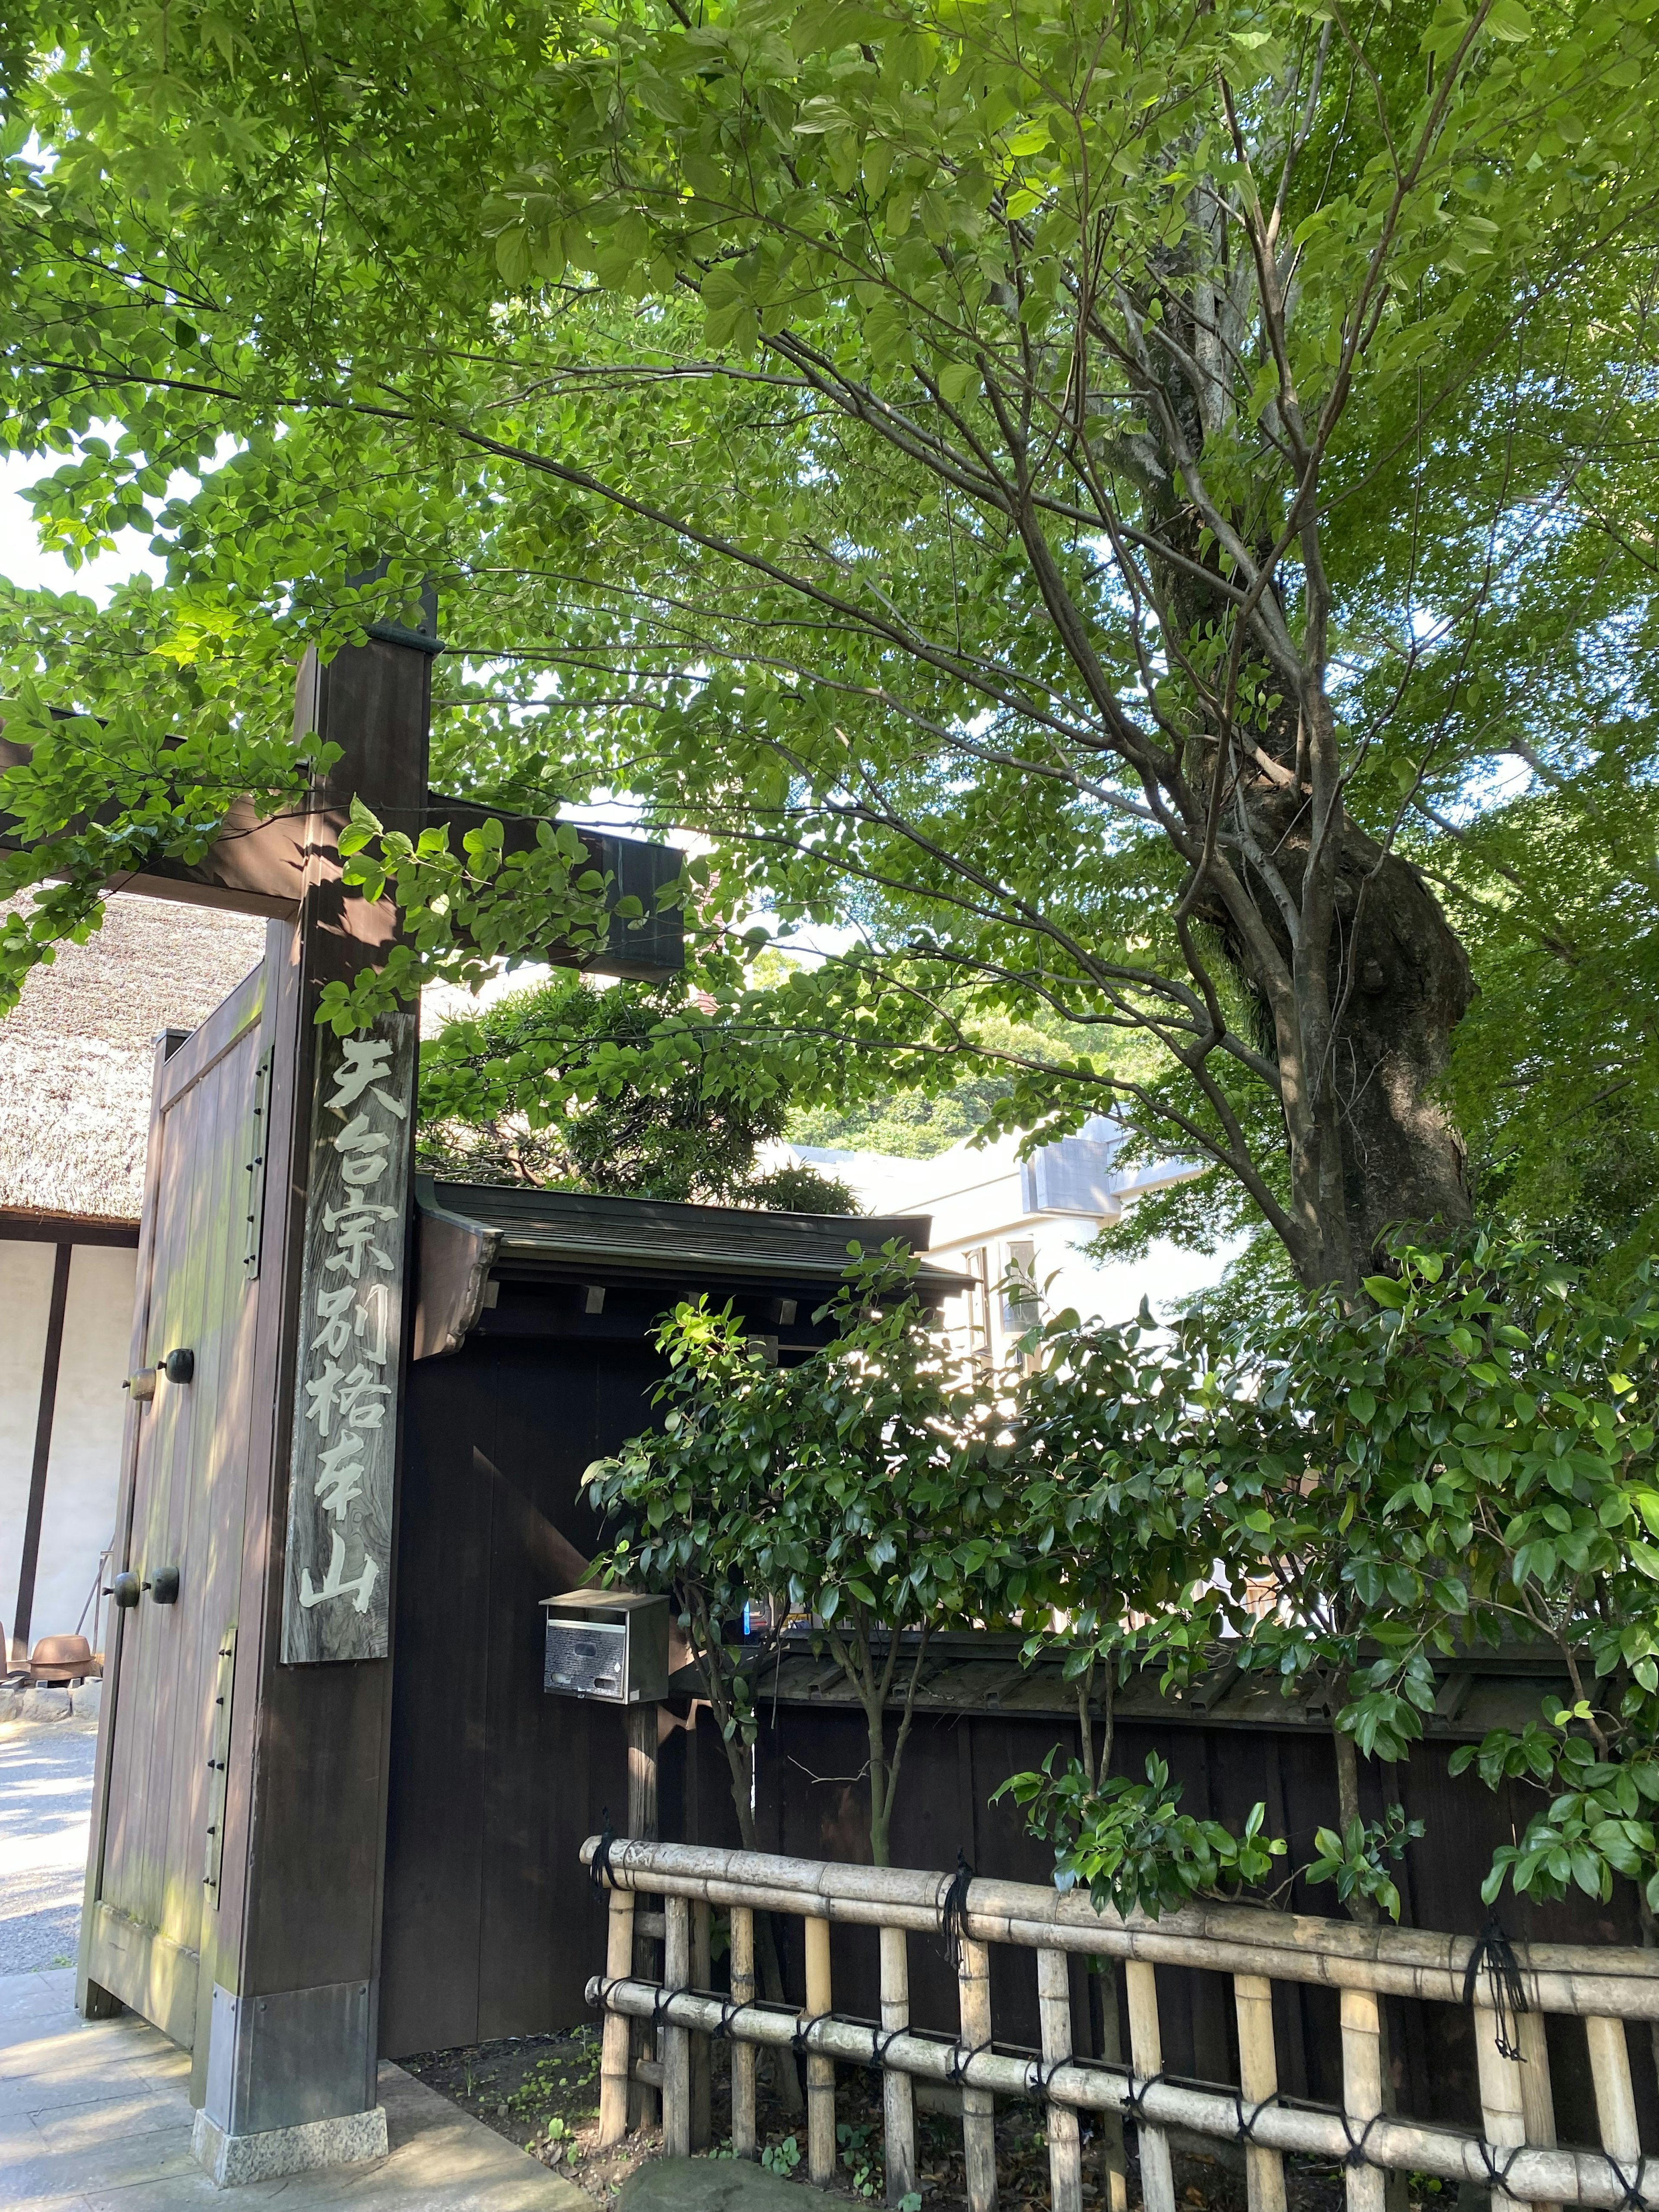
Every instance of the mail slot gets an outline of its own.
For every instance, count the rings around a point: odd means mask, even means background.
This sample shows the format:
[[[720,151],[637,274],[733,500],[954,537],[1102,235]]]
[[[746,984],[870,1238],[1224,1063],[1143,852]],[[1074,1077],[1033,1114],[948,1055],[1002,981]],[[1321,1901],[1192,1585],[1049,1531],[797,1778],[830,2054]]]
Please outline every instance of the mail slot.
[[[543,1600],[545,1625],[544,1686],[545,1692],[622,1704],[658,1699],[667,1694],[669,1610],[666,1597],[601,1590],[580,1590]]]

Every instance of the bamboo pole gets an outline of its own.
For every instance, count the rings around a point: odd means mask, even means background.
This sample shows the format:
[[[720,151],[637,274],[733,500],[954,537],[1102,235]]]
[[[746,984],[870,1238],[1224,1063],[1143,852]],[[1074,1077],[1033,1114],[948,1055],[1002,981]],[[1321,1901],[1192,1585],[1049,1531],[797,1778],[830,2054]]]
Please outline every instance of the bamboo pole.
[[[1602,2147],[1608,2155],[1629,2172],[1639,2166],[1642,2154],[1626,2039],[1622,2021],[1593,2016],[1584,2021]]]
[[[731,2033],[771,2048],[787,2047],[799,2035],[805,2046],[846,2063],[870,2066],[878,2059],[918,2079],[948,2083],[960,2058],[960,2047],[940,2038],[907,2032],[888,2043],[874,2024],[827,2019],[805,2027],[793,2007],[762,2004],[732,2024]],[[1622,2212],[1629,2186],[1659,2203],[1659,2156],[1646,2156],[1615,2174],[1601,2150],[1525,2148],[1516,2154],[1509,2179],[1522,2202],[1583,2205],[1601,2212]],[[1485,2190],[1490,2181],[1481,2140],[1465,2130],[1384,2115],[1371,2126],[1367,2156],[1390,2170],[1420,2172]],[[1228,2142],[1239,2140],[1235,2094],[1164,2081],[1141,2087],[1137,2100],[1154,2127],[1186,2129]],[[1264,2111],[1256,2125],[1257,2138],[1270,2148],[1334,2165],[1342,2162],[1351,2141],[1341,2116],[1316,2108],[1283,2105]],[[1124,2069],[1076,2058],[1047,2080],[1048,2100],[1084,2111],[1123,2111],[1134,2091]],[[721,2000],[699,1992],[664,1995],[653,1982],[626,1981],[606,1990],[606,2002],[631,2017],[648,2017],[659,2005],[667,2019],[710,2032],[721,2021]],[[1036,2099],[1031,2060],[988,2051],[973,2061],[974,2076],[995,2094]],[[599,2003],[603,1985],[596,1977],[587,1985],[588,2002]]]
[[[988,1949],[985,1945],[963,1936],[958,1948],[959,2058],[967,2198],[969,2212],[996,2212],[997,2191],[994,2094],[988,2088],[975,2085],[970,2078],[976,2063],[970,2055],[988,2051],[993,2036]]]
[[[1046,1948],[1036,1953],[1037,1991],[1042,2063],[1046,2069],[1073,2055],[1069,1959],[1066,1952]],[[1046,2121],[1050,2166],[1051,2212],[1082,2212],[1082,2177],[1080,2131],[1077,2113],[1061,2106],[1050,2105]]]
[[[827,2187],[834,2181],[836,2167],[835,2067],[832,2060],[820,2051],[810,2051],[805,2060],[809,2179],[817,2186]],[[809,2021],[830,2013],[833,2004],[829,1921],[813,1916],[805,1919],[806,2002],[803,2018]]]
[[[706,2151],[710,2146],[712,2133],[711,2045],[707,2034],[694,2034],[690,2046],[690,2139],[693,2152]],[[690,1982],[695,1988],[707,1990],[712,1980],[712,1908],[704,1901],[694,1901],[691,1905]]]
[[[910,2077],[901,2071],[883,2068],[884,2161],[887,2203],[894,2207],[916,2189],[916,2152],[914,2093]],[[908,2028],[909,2022],[909,1992],[907,1936],[902,1929],[883,1927],[879,1931],[880,2014],[884,2034]]]
[[[628,1849],[647,1851],[658,1845],[658,1787],[659,1708],[653,1702],[629,1705],[623,1714],[628,1768]],[[648,2059],[661,2063],[660,2039],[647,2024],[635,2022],[630,2045],[629,2118],[630,2127],[649,2127],[659,2114],[658,2090],[638,2078],[635,2062]],[[654,1962],[649,1947],[653,1940],[641,1931],[635,1921],[633,1971],[636,1976],[649,1976]]]
[[[693,2120],[689,2027],[665,2020],[659,2032],[662,2076],[662,2134],[664,2155],[686,2158],[691,2152]],[[669,1898],[665,1904],[666,1932],[665,1940],[664,1986],[672,1990],[684,1990],[690,1983],[691,1940],[691,1902],[684,1898]]]
[[[731,2096],[732,2148],[738,2159],[754,2160],[759,2156],[757,2117],[757,2074],[758,2050],[753,2043],[734,2037],[731,2043]],[[754,1916],[745,1906],[732,1906],[730,1919],[730,1978],[732,2003],[740,2005],[752,2002],[757,1994]]]
[[[1264,1978],[1240,1975],[1233,1978],[1239,2045],[1241,2094],[1246,2106],[1257,2106],[1275,2095],[1279,2088],[1272,2001],[1272,1983]],[[1246,2142],[1247,2188],[1249,2212],[1285,2212],[1285,2192],[1282,2154],[1264,2146]]]
[[[1152,1923],[1126,1923],[1109,1910],[1097,1916],[1088,1895],[978,1877],[974,1883],[966,1931],[976,1940],[1225,1971],[1460,2005],[1471,1938],[1229,1905],[1189,1905]],[[707,1846],[615,1844],[612,1863],[653,1892],[702,1896],[709,1901],[927,1933],[937,1932],[940,1874],[842,1865]],[[1516,1945],[1534,2004],[1545,2012],[1659,2021],[1659,1954],[1626,1946]],[[591,1859],[598,1838],[582,1845],[583,1861]]]
[[[1103,2186],[1102,2212],[1128,2212],[1127,2142],[1123,2118],[1120,2112],[1102,2112],[1097,2130]],[[1122,2057],[1121,2027],[1119,2014],[1117,1962],[1112,1959],[1097,1956],[1086,1963],[1097,1984],[1101,2008],[1102,2038],[1099,2056],[1110,2062],[1120,2062]]]
[[[1381,2155],[1371,2139],[1380,2131],[1376,2124],[1383,2110],[1379,2002],[1374,1992],[1345,1989],[1341,1997],[1340,2015],[1343,2057],[1344,2109],[1355,2146],[1364,2139],[1366,2161],[1349,2164],[1346,2177],[1347,2212],[1384,2212],[1387,2179],[1380,2165],[1369,2162]]]
[[[1126,1990],[1130,2022],[1132,2062],[1135,2075],[1144,2082],[1162,2072],[1161,2033],[1154,1967],[1143,1960],[1133,1960],[1126,1968]],[[1166,2130],[1145,2119],[1139,2119],[1137,2128],[1144,2212],[1176,2212],[1171,2154]]]
[[[1497,2018],[1492,2010],[1477,2001],[1473,2008],[1484,2136],[1500,2170],[1510,2151],[1528,2141],[1522,2061],[1503,2056],[1497,2047]],[[1514,2186],[1506,2185],[1504,2193],[1511,2202],[1512,2212],[1530,2212]]]
[[[606,2009],[602,2036],[599,2147],[605,2148],[623,2140],[628,2132],[629,2091],[629,2054],[632,2024],[625,2014]],[[611,1889],[608,1900],[606,1980],[626,1978],[633,1972],[635,1895],[631,1891]]]
[[[1520,2075],[1524,2140],[1530,2145],[1553,2148],[1558,2141],[1545,2016],[1534,2011],[1519,2016],[1520,2045],[1522,2054]],[[1538,2212],[1562,2212],[1559,2206],[1542,2206]]]

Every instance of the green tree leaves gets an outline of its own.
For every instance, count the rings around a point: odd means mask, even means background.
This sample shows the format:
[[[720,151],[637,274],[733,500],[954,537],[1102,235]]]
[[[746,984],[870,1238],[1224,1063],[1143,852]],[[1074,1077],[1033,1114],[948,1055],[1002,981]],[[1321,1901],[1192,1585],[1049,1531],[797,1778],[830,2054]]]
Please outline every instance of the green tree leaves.
[[[893,1803],[929,1635],[937,1629],[1006,1618],[1023,1604],[1030,1572],[1009,1538],[999,1416],[990,1380],[928,1325],[913,1287],[917,1264],[896,1246],[863,1255],[854,1245],[847,1285],[828,1310],[839,1323],[836,1342],[795,1366],[771,1366],[730,1312],[711,1313],[705,1301],[676,1309],[658,1332],[672,1371],[657,1400],[665,1409],[661,1431],[635,1437],[613,1461],[597,1462],[586,1477],[597,1511],[618,1515],[622,1532],[608,1561],[614,1573],[681,1592],[688,1619],[715,1630],[740,1618],[747,1599],[763,1598],[772,1621],[804,1614],[846,1677],[865,1713],[869,1747],[871,1846],[875,1864],[887,1864]],[[745,1674],[740,1651],[728,1667],[719,1638],[703,1649],[705,1673]],[[890,1739],[886,1705],[896,1696],[902,1710]]]
[[[856,1212],[856,1200],[848,1188],[806,1167],[760,1170],[756,1152],[781,1133],[790,1106],[788,1059],[735,1039],[678,988],[650,988],[627,981],[598,991],[575,975],[506,994],[473,1018],[453,1018],[422,1048],[417,1162],[429,1171],[479,1180],[547,1185],[678,1201],[753,1205],[793,1212]]]
[[[1231,15],[967,0],[836,7],[724,0],[688,21],[677,10],[250,3],[231,13],[52,5],[8,35],[0,386],[9,447],[64,463],[39,495],[43,525],[74,559],[141,531],[167,579],[98,613],[35,598],[0,605],[0,682],[149,738],[212,738],[218,782],[281,801],[301,772],[279,699],[282,665],[389,617],[425,575],[444,592],[435,781],[464,796],[513,790],[543,810],[608,793],[708,844],[696,922],[714,968],[751,922],[838,921],[860,944],[793,996],[801,1073],[825,1092],[909,1077],[998,1017],[1060,1016],[1094,1044],[1026,1070],[1017,1111],[1056,1129],[1115,1102],[1159,1146],[1213,1162],[1215,1182],[1164,1209],[1183,1234],[1265,1222],[1305,1284],[1359,1283],[1386,1223],[1465,1210],[1460,1151],[1437,1088],[1468,981],[1410,860],[1473,949],[1483,990],[1449,1085],[1488,1198],[1524,1221],[1583,1221],[1600,1250],[1639,1231],[1650,1150],[1647,1024],[1635,1018],[1652,927],[1650,503],[1654,21],[1644,0],[1536,10],[1417,4],[1355,28],[1288,0]],[[97,866],[63,781],[10,886],[73,878],[10,942],[15,964],[96,916]],[[489,872],[457,854],[455,893],[489,906],[497,945],[528,945],[580,894],[553,869]],[[87,747],[112,827],[159,832],[143,764]],[[395,980],[441,970],[457,942],[453,918],[422,901],[423,951]],[[1348,1222],[1365,1169],[1404,1128],[1411,1137]],[[384,554],[383,586],[346,584]]]
[[[1022,1773],[1000,1784],[993,1799],[1006,1796],[1027,1810],[1030,1831],[1056,1843],[1055,1883],[1062,1891],[1086,1884],[1097,1911],[1110,1908],[1121,1916],[1138,1911],[1153,1919],[1200,1896],[1231,1897],[1261,1885],[1287,1850],[1284,1839],[1264,1837],[1265,1804],[1255,1804],[1237,1835],[1220,1823],[1180,1812],[1181,1785],[1171,1785],[1167,1765],[1157,1754],[1148,1755],[1144,1784],[1120,1775],[1095,1786],[1075,1760],[1054,1773],[1054,1753],[1050,1753],[1041,1773]]]

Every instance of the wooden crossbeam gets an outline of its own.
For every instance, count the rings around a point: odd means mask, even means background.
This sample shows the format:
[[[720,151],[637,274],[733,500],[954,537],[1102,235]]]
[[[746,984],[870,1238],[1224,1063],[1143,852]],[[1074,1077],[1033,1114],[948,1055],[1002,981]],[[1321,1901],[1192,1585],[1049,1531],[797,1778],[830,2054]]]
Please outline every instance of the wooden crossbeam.
[[[349,818],[349,796],[331,787],[317,803],[292,812],[262,817],[250,799],[240,799],[229,808],[216,841],[198,863],[162,858],[110,879],[106,889],[289,921],[296,917],[309,854],[338,859],[333,842]],[[684,966],[683,921],[678,910],[659,913],[656,893],[681,871],[682,855],[671,848],[584,827],[580,834],[591,867],[611,878],[610,899],[638,898],[646,919],[633,925],[613,916],[609,940],[599,953],[581,955],[554,940],[538,950],[547,963],[642,980],[663,980]],[[430,792],[419,817],[395,809],[385,826],[416,836],[424,829],[447,824],[455,850],[464,835],[492,819],[502,823],[504,851],[510,854],[533,847],[541,820]],[[32,748],[0,736],[0,769],[27,763]],[[0,850],[21,850],[14,818],[0,812]],[[112,819],[117,809],[112,804],[94,818]]]

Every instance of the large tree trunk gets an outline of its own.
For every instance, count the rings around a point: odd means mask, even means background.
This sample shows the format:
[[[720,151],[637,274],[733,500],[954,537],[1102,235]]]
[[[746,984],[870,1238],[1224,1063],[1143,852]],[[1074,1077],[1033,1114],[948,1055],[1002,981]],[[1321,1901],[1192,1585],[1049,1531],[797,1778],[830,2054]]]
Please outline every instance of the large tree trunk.
[[[1231,728],[1189,741],[1184,758],[1186,833],[1199,913],[1217,930],[1227,960],[1260,1012],[1259,1044],[1278,1066],[1290,1178],[1290,1224],[1280,1228],[1299,1278],[1310,1291],[1333,1284],[1356,1299],[1386,1231],[1400,1224],[1458,1224],[1469,1217],[1462,1139],[1432,1091],[1449,1062],[1451,1035],[1474,993],[1468,955],[1433,894],[1413,867],[1352,822],[1343,805],[1339,727],[1317,655],[1303,668],[1301,696],[1286,696],[1288,682],[1255,647],[1244,653]],[[1202,664],[1204,638],[1225,634],[1233,618],[1225,599],[1198,573],[1218,561],[1189,507],[1176,503],[1159,514],[1160,537],[1182,560],[1158,565],[1164,621],[1185,636],[1188,662]],[[1206,820],[1214,824],[1214,865],[1194,858]],[[1193,438],[1202,442],[1195,409],[1187,406]],[[1213,696],[1201,721],[1221,721]]]
[[[1309,1287],[1334,1281],[1351,1291],[1375,1265],[1380,1239],[1397,1224],[1458,1224],[1469,1218],[1464,1143],[1432,1088],[1448,1065],[1452,1033],[1474,994],[1468,954],[1434,896],[1414,869],[1344,817],[1340,825],[1324,975],[1310,980],[1306,957],[1293,952],[1280,911],[1241,849],[1234,859],[1294,982],[1289,1007],[1267,1025],[1278,1054],[1288,1012],[1313,1103],[1310,1118],[1316,1146],[1334,1146],[1336,1160],[1291,1152],[1292,1179],[1307,1186],[1322,1231],[1316,1246],[1296,1258]],[[1306,918],[1309,798],[1263,778],[1245,793],[1245,810],[1256,849],[1272,856],[1285,885]],[[1274,1006],[1272,981],[1224,921],[1228,953],[1263,1006]]]

